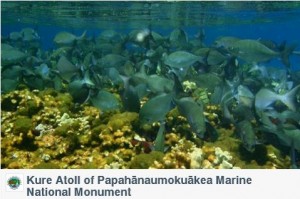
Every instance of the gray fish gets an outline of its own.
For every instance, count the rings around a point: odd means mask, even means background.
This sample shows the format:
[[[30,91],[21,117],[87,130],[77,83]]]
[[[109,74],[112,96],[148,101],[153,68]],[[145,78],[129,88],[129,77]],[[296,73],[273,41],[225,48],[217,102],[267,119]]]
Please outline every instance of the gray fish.
[[[26,42],[30,42],[35,41],[40,39],[40,38],[38,34],[34,29],[30,28],[25,28],[21,30],[22,40]]]
[[[198,137],[203,138],[206,130],[205,117],[203,113],[203,104],[197,104],[192,98],[188,97],[185,97],[178,100],[175,99],[179,112],[186,118],[192,129],[196,134]]]
[[[172,106],[172,100],[173,94],[162,94],[157,96],[156,96],[147,101],[142,107],[139,114],[140,120],[142,124],[151,124],[154,122],[160,122],[165,120],[165,117],[167,113],[171,110]]]
[[[226,62],[223,62],[225,63],[221,65],[224,65],[224,75],[225,79],[229,81],[233,81],[233,80],[236,76],[238,70],[236,69],[240,68],[237,66],[239,65],[238,61],[235,57],[232,57],[228,58]]]
[[[204,63],[202,59],[202,57],[194,55],[194,54],[184,51],[176,51],[167,56],[164,57],[164,64],[171,67],[180,80],[184,80],[183,79],[186,75],[189,68],[190,67],[197,62]]]
[[[220,104],[221,108],[223,113],[224,119],[231,121],[229,122],[234,122],[233,114],[230,112],[229,107],[232,103],[234,99],[234,94],[232,89],[228,84],[224,84],[224,83],[215,87],[213,93],[211,97],[211,100],[212,104]]]
[[[203,57],[207,57],[208,54],[211,49],[212,48],[202,47],[204,48],[200,48],[192,52],[195,54],[195,55]]]
[[[103,31],[102,31],[100,35],[97,39],[98,40],[100,40],[101,42],[105,41],[103,42],[108,42],[117,43],[121,42],[123,39],[121,35],[122,34],[120,34],[114,30],[105,30]]]
[[[17,41],[22,39],[22,34],[19,32],[11,32],[9,35],[9,39],[13,41]]]
[[[26,54],[18,50],[13,48],[11,49],[3,49],[2,47],[1,54],[1,62],[2,66],[6,66],[14,64],[17,64],[22,61],[25,60],[26,56]],[[9,47],[4,47],[7,48]]]
[[[241,138],[243,145],[249,152],[253,152],[255,150],[255,146],[257,143],[255,133],[251,123],[247,120],[243,120],[243,121],[237,123],[236,127],[237,132]]]
[[[210,49],[206,58],[206,61],[208,65],[212,66],[219,65],[225,62],[226,60],[227,62],[227,57],[222,54],[218,51],[214,49]]]
[[[131,84],[136,85],[146,83],[147,77],[148,77],[145,71],[145,67],[143,66],[142,66],[139,72],[136,73],[131,76],[130,80],[129,80]]]
[[[174,30],[173,30],[170,35],[169,40],[172,47],[178,48],[185,47],[187,45],[188,39],[186,32],[183,30],[178,28]]]
[[[152,38],[155,43],[159,45],[166,41],[166,38],[159,34],[159,33],[152,31],[151,32]]]
[[[263,125],[262,129],[267,132],[274,134],[278,137],[280,144],[284,145],[285,146],[290,147],[291,151],[291,161],[292,167],[296,167],[295,156],[294,151],[295,149],[299,151],[300,149],[300,132],[299,128],[292,124],[287,123],[283,123],[282,118],[279,118],[280,120],[279,124],[278,121],[274,120],[271,121],[271,118],[274,117],[274,112],[273,110],[272,113],[260,111],[256,111],[260,117],[260,121],[261,121]],[[285,116],[289,115],[290,116],[291,116],[290,111],[288,113],[284,113]],[[276,113],[275,115],[281,115],[280,113]],[[299,119],[299,114],[298,116],[294,116],[297,118]],[[276,124],[273,122],[276,121]]]
[[[109,43],[105,43],[97,41],[96,42],[95,49],[98,50],[96,51],[100,53],[98,54],[105,55],[110,54],[114,52],[115,48],[115,46],[113,44]]]
[[[113,84],[115,85],[119,85],[123,83],[123,80],[120,75],[119,71],[115,68],[108,68],[107,75],[110,79]]]
[[[237,93],[236,97],[238,101],[241,105],[243,105],[247,107],[252,107],[254,100],[255,97],[251,91],[246,87],[242,85],[239,85],[237,89]]]
[[[222,83],[222,79],[220,78],[218,74],[210,72],[209,73],[199,74],[191,78],[190,81],[192,81],[196,83],[198,87],[207,89],[209,93],[210,92],[213,92],[216,86],[220,85]]]
[[[273,117],[278,118],[282,123],[286,123],[288,121],[293,121],[299,124],[300,126],[300,114],[299,112],[289,111],[291,110],[286,110],[282,112],[276,112],[271,110],[271,111],[273,115]]]
[[[275,50],[279,49],[278,48],[278,46],[274,41],[265,39],[258,39],[258,41],[270,49]]]
[[[248,107],[244,105],[240,104],[237,105],[237,106],[232,109],[232,112],[235,120],[232,122],[237,121],[247,120],[250,121],[255,119],[255,116],[253,112],[252,107]]]
[[[295,149],[300,150],[300,129],[295,126],[291,124],[276,124],[276,125],[272,122],[270,121],[269,116],[264,116],[264,114],[261,115],[263,115],[263,119],[264,125],[265,130],[276,135],[279,139],[281,144],[292,148],[292,150]]]
[[[16,79],[16,80],[20,78],[22,74],[22,73],[24,70],[25,69],[18,65],[12,65],[14,66],[7,67],[5,70],[1,71],[1,77],[3,78],[12,79]]]
[[[250,70],[249,71],[250,73],[255,72],[257,71],[263,78],[267,78],[269,74],[267,69],[266,67],[262,65],[254,64]]]
[[[91,101],[93,106],[97,107],[99,109],[104,112],[109,111],[117,110],[120,109],[120,104],[116,97],[112,93],[102,90],[100,91],[99,91],[97,95],[93,97],[91,97]]]
[[[143,28],[145,29],[135,30],[131,31],[128,36],[129,36],[129,41],[130,41],[134,42],[138,44],[142,44],[148,40],[151,33],[151,31],[147,28]]]
[[[148,87],[151,92],[156,93],[171,93],[169,92],[173,91],[174,83],[175,82],[171,80],[164,77],[163,77],[156,75],[151,75],[147,77],[146,82]]]
[[[123,103],[123,107],[124,105],[125,110],[132,112],[139,112],[140,110],[140,99],[138,95],[137,88],[130,85],[129,85],[125,90],[122,97]],[[139,86],[143,84],[138,85]],[[146,84],[145,87],[146,89]]]
[[[106,55],[97,61],[97,68],[99,69],[108,68],[112,68],[112,67],[117,69],[123,66],[125,66],[124,65],[128,59],[127,58],[117,54],[109,54],[107,55]]]
[[[11,45],[3,43],[3,45],[1,42],[1,50],[4,51],[8,50],[12,50],[15,48],[11,46]]]
[[[184,51],[176,51],[165,57],[164,63],[169,66],[173,68],[179,69],[183,68],[184,69],[189,67],[194,64],[194,63],[199,62],[203,63],[202,57],[194,55],[194,54]]]
[[[19,83],[19,80],[15,79],[11,79],[1,78],[1,93],[7,93],[12,91],[16,89]]]
[[[277,135],[280,139],[281,140],[283,145],[292,147],[293,148],[297,150],[300,150],[300,129],[298,128],[291,129],[289,128],[283,128],[282,133],[278,133]]]
[[[91,90],[90,92],[90,90],[85,84],[83,80],[75,80],[70,83],[69,83],[68,87],[68,91],[72,97],[74,101],[78,103],[82,103],[86,102],[89,98]]]
[[[295,95],[300,87],[300,85],[298,85],[288,92],[284,94],[278,94],[266,88],[263,88],[259,90],[255,97],[255,105],[256,109],[263,110],[270,108],[271,105],[278,100],[280,101],[287,106],[290,110],[295,111],[296,111]]]
[[[48,65],[44,63],[39,66],[35,68],[35,73],[41,77],[42,79],[47,80],[51,80],[49,76],[50,74],[50,70],[48,66],[46,66]]]
[[[46,83],[45,85],[45,81],[41,78],[35,75],[31,75],[29,76],[25,76],[24,75],[23,80],[27,86],[31,89],[36,89],[41,90],[45,89]]]
[[[266,111],[260,110],[256,110],[256,113],[259,118],[259,120],[262,124],[262,128],[265,130],[269,131],[273,133],[277,131],[277,127],[271,120],[270,116]]]
[[[68,60],[65,56],[61,56],[57,64],[57,68],[62,79],[68,82],[70,82],[73,76],[79,71],[78,67],[77,67]]]
[[[249,63],[255,63],[267,61],[273,58],[281,56],[280,55],[280,53],[272,50],[267,47],[258,41],[256,40],[244,39],[246,40],[240,40],[236,42],[229,48],[230,52],[234,54],[236,56]]]
[[[81,40],[85,37],[86,33],[86,31],[84,31],[82,35],[78,37],[68,32],[59,32],[54,38],[54,40],[53,40],[56,45],[61,46],[69,46],[74,45],[77,40]]]
[[[238,41],[241,40],[240,38],[228,36],[223,36],[218,38],[214,41],[214,42],[213,46],[219,48],[223,48],[228,49]]]
[[[51,53],[50,58],[51,59],[55,59],[55,60],[59,58],[63,55],[66,56],[70,54],[70,53],[73,49],[72,47],[64,46],[65,47],[61,47],[56,49]]]

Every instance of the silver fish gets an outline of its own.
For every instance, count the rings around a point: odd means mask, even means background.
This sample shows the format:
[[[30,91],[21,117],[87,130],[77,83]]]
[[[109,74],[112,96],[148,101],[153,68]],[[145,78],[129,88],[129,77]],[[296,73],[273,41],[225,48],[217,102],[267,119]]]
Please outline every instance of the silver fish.
[[[13,64],[17,64],[22,61],[26,58],[26,54],[14,48],[10,49],[3,49],[2,47],[1,54],[1,62],[2,66],[12,65]]]
[[[237,89],[237,93],[236,97],[239,103],[247,107],[252,107],[255,96],[253,94],[248,88],[242,85],[239,85]]]
[[[176,103],[179,111],[183,116],[187,118],[187,120],[190,125],[192,129],[196,134],[198,136],[201,138],[204,138],[204,135],[206,131],[205,117],[203,113],[203,105],[202,103],[198,105],[192,98],[188,97],[185,97],[178,100],[175,100]]]
[[[28,42],[35,41],[40,39],[40,37],[36,31],[31,28],[25,28],[21,30],[22,40],[26,42]]]
[[[243,121],[237,123],[236,128],[237,126],[237,132],[241,138],[243,145],[249,152],[253,152],[255,150],[255,146],[257,143],[255,133],[251,123],[247,120],[243,120]]]
[[[85,37],[86,33],[86,31],[84,31],[82,35],[78,37],[71,33],[67,32],[59,32],[54,38],[54,40],[53,40],[56,45],[61,46],[70,46],[74,44],[77,40],[81,40]]]
[[[93,105],[94,106],[98,108],[102,111],[105,112],[107,111],[118,110],[120,107],[119,101],[117,99],[112,93],[102,90],[100,91],[99,91],[97,95],[93,97],[91,97],[91,101]]]
[[[300,87],[300,85],[298,85],[288,92],[284,94],[278,94],[266,88],[263,88],[259,90],[255,97],[255,105],[256,109],[262,110],[269,109],[272,104],[276,101],[278,100],[280,101],[287,106],[290,110],[295,111],[296,111],[295,96],[298,91],[298,90]]]
[[[234,45],[234,43],[240,40],[242,40],[236,37],[226,36],[221,36],[223,37],[218,37],[214,42],[213,46],[219,48],[223,48],[227,49],[233,45]]]
[[[172,103],[173,94],[162,94],[157,96],[156,96],[147,101],[142,107],[139,114],[140,120],[142,124],[150,124],[154,122],[160,122],[165,120],[165,116],[170,110],[172,106],[171,101]]]
[[[72,63],[64,56],[61,56],[57,63],[57,68],[62,79],[68,82],[70,82],[73,76],[79,71],[78,67],[77,67]]]
[[[237,56],[243,60],[249,63],[255,63],[267,61],[273,58],[280,56],[280,53],[272,50],[267,47],[258,41],[256,40],[244,39],[246,40],[240,40],[236,42],[229,48],[230,52]]]

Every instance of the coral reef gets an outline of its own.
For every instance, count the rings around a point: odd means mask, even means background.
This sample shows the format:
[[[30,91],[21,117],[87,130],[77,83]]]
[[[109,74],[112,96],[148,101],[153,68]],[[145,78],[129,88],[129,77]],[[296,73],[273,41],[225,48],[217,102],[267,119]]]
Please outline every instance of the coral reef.
[[[241,146],[241,141],[234,137],[234,129],[231,125],[227,128],[220,128],[220,108],[209,104],[205,105],[205,114],[210,124],[218,129],[219,135],[218,139],[213,142],[197,138],[195,134],[191,132],[187,121],[175,108],[166,115],[165,152],[153,151],[153,141],[159,127],[154,124],[142,129],[139,122],[139,117],[138,113],[116,111],[103,113],[98,109],[87,104],[77,105],[72,102],[72,97],[66,93],[60,93],[51,89],[40,91],[36,90],[30,91],[25,89],[15,91],[2,95],[1,130],[1,167],[10,169],[29,168],[41,169],[46,168],[50,169],[55,168],[99,168],[116,169],[127,168],[190,169],[197,169],[202,168],[211,169],[254,168],[290,168],[289,157],[283,154],[277,149],[270,146],[257,148],[254,153],[249,155]]]

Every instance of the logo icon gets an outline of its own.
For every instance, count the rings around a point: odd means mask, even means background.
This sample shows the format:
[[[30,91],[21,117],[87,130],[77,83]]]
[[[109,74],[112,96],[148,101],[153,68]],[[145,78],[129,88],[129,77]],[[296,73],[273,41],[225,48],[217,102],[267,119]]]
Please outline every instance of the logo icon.
[[[7,184],[11,189],[16,190],[20,187],[21,183],[21,182],[20,178],[16,176],[13,176],[9,178],[7,182]]]

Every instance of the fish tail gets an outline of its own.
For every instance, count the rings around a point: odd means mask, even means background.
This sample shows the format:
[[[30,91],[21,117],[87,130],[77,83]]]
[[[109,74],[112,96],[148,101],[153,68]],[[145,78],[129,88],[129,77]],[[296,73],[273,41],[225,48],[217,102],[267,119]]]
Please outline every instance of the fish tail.
[[[87,31],[85,30],[79,38],[78,36],[78,40],[81,40],[85,38],[86,36]]]
[[[281,97],[281,100],[290,110],[295,111],[296,111],[295,96],[298,91],[298,90],[300,87],[300,85],[297,86],[287,93]]]
[[[296,44],[293,44],[289,46],[284,43],[285,44],[282,44],[280,48],[279,48],[282,61],[284,65],[288,68],[290,68],[290,61],[289,59],[290,53],[291,55],[297,46]]]

